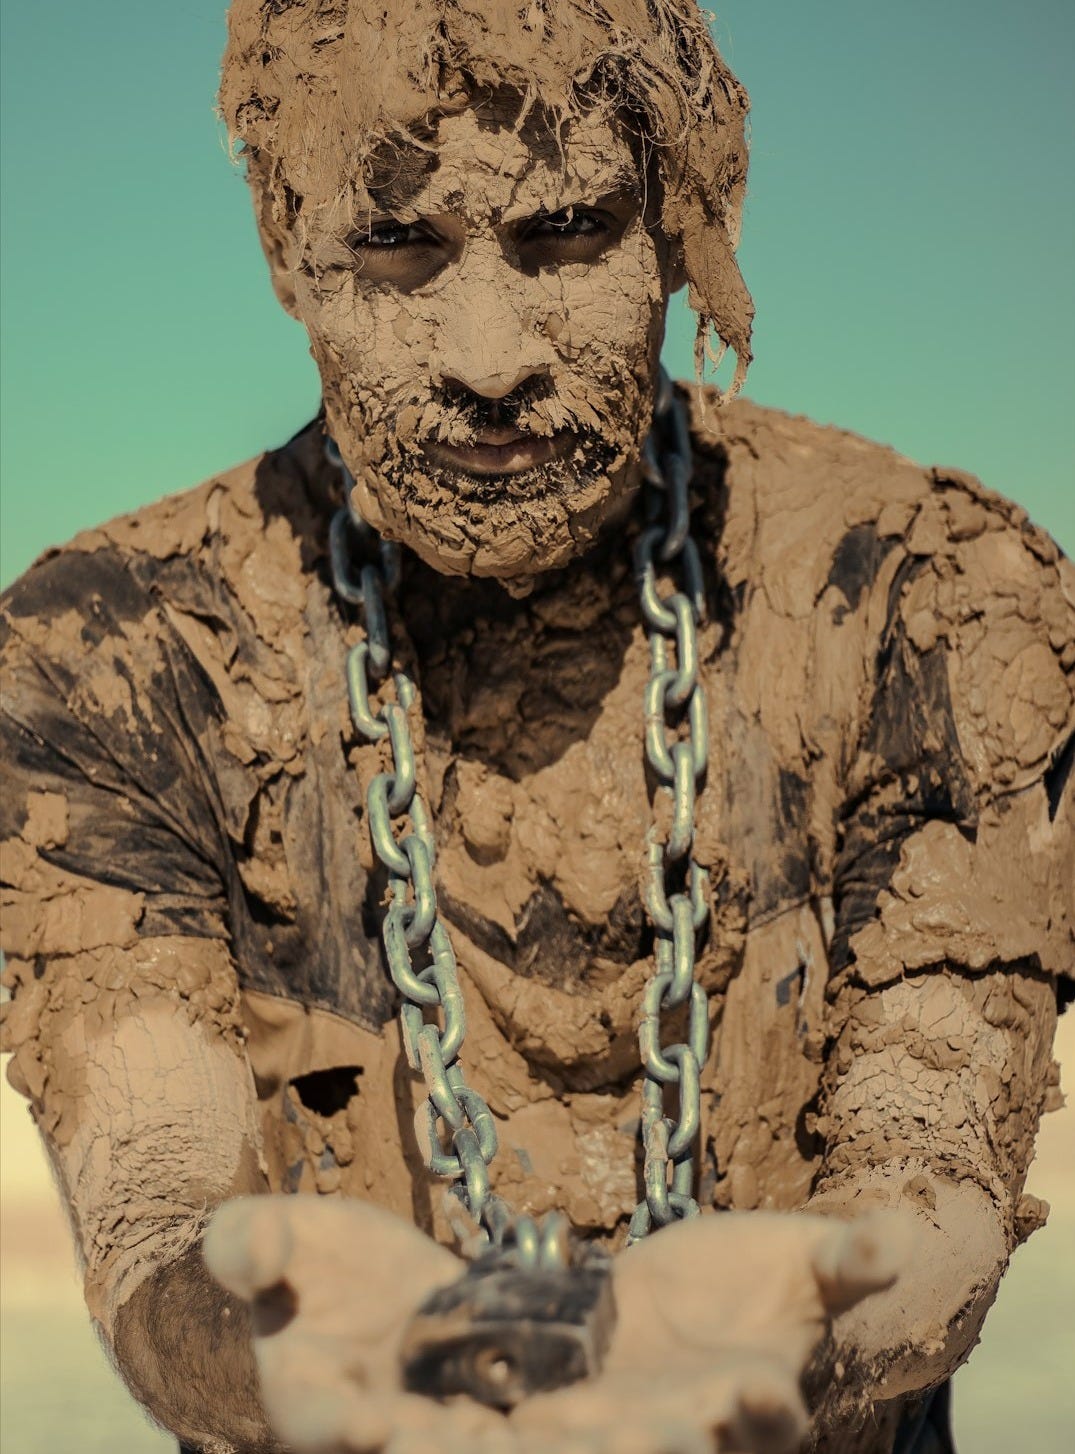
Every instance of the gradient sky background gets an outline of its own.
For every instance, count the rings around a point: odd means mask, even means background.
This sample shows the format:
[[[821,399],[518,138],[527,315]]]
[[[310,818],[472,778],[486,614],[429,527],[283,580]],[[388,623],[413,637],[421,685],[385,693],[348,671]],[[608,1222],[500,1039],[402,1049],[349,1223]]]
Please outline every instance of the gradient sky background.
[[[758,305],[757,356],[746,390],[754,398],[881,438],[921,461],[961,465],[1019,501],[1071,551],[1075,548],[1073,363],[1075,195],[1069,179],[1075,114],[1070,78],[1075,16],[1070,0],[951,0],[879,6],[856,0],[725,0],[716,27],[724,51],[754,97],[752,184],[741,258]],[[213,108],[225,0],[24,3],[5,6],[3,25],[4,435],[0,579],[7,581],[44,548],[83,527],[177,489],[286,438],[315,411],[319,390],[302,331],[279,311],[269,288],[241,176],[228,162]],[[692,324],[681,300],[672,318],[666,358],[675,373],[690,376]]]
[[[1075,9],[1068,0],[918,0],[892,7],[852,0],[724,0],[716,30],[726,56],[750,88],[754,104],[751,188],[741,260],[759,308],[749,396],[883,439],[921,461],[962,465],[1022,503],[1070,552],[1075,551],[1075,268],[1075,191],[1071,183]],[[183,487],[287,437],[317,409],[318,386],[301,331],[274,304],[240,172],[229,164],[212,109],[226,0],[110,0],[105,4],[9,0],[2,13],[3,470],[0,479],[0,581],[7,582],[42,549],[97,521]],[[1075,1418],[1071,1379],[1075,1198],[1070,1111],[1048,1123],[1030,1185],[1055,1202],[1051,1225],[1018,1254],[980,1351],[957,1382],[957,1415],[968,1451],[1061,1450]],[[103,1367],[64,1404],[69,1382],[95,1356],[72,1282],[64,1318],[42,1303],[46,1267],[68,1277],[61,1217],[21,1102],[3,1086],[5,1205],[25,1220],[3,1243],[27,1276],[6,1338],[12,1446],[47,1454],[66,1449],[74,1426],[87,1450],[162,1449],[166,1442],[112,1413],[108,1398],[122,1399]],[[672,316],[666,362],[689,378],[693,329],[682,302]],[[1070,1016],[1064,1061],[1075,1061]],[[37,1257],[25,1227],[41,1230]]]

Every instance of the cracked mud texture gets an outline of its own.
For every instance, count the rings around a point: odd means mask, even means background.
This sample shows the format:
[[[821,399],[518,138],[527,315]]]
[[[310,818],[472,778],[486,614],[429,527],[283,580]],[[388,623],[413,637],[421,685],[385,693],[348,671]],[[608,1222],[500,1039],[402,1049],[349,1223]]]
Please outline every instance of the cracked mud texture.
[[[344,663],[362,628],[334,596],[325,545],[342,484],[322,453],[327,422],[355,479],[355,503],[386,535],[408,541],[392,647],[420,686],[415,743],[438,834],[438,889],[458,953],[469,1022],[463,1064],[499,1121],[494,1184],[525,1212],[561,1207],[584,1235],[618,1248],[639,1192],[636,1019],[653,947],[642,906],[646,830],[666,808],[643,767],[642,696],[649,665],[630,564],[637,471],[668,293],[685,278],[701,328],[749,363],[752,306],[734,260],[745,175],[745,93],[712,50],[694,4],[574,0],[523,19],[508,5],[281,5],[234,4],[220,100],[232,134],[242,142],[277,295],[309,329],[327,413],[283,448],[50,552],[3,597],[5,790],[0,809],[11,1082],[30,1099],[68,1203],[94,1317],[111,1340],[138,1298],[183,1296],[209,1207],[241,1191],[333,1192],[390,1210],[451,1248],[462,1230],[423,1167],[413,1127],[423,1088],[405,1067],[377,934],[387,886],[367,843],[364,790],[386,757],[356,738],[347,706]],[[891,1311],[897,1347],[851,1309],[843,1326],[858,1363],[827,1370],[841,1405],[833,1448],[887,1449],[904,1395],[946,1375],[972,1343],[1010,1250],[1046,1213],[1021,1191],[1039,1116],[1058,1096],[1050,1049],[1058,995],[1072,993],[1075,586],[1071,567],[1019,511],[955,470],[926,470],[854,436],[687,387],[694,446],[693,527],[703,555],[708,613],[698,644],[710,722],[710,763],[693,848],[713,887],[699,969],[715,1028],[702,1085],[702,1202],[717,1209],[854,1211],[900,1203],[938,1236]],[[467,445],[481,420],[445,399],[465,357],[507,393],[505,341],[523,337],[530,388],[516,423],[537,438],[576,440],[540,493],[451,488],[424,448]],[[477,315],[449,270],[420,289],[385,289],[355,262],[377,214],[408,221],[466,214],[468,257],[489,301]],[[511,217],[603,201],[619,227],[615,251],[584,266],[530,267]]]
[[[855,437],[738,402],[717,416],[691,388],[697,460],[694,521],[706,564],[710,614],[699,643],[714,744],[695,850],[713,878],[711,918],[698,972],[712,999],[715,1036],[703,1079],[704,1200],[715,1207],[792,1209],[880,1179],[875,1201],[947,1199],[979,1186],[996,1213],[976,1222],[995,1269],[1044,1214],[1020,1193],[1039,1113],[1056,1095],[1050,1047],[1057,984],[1072,976],[1070,767],[1074,654],[1071,568],[1018,511],[952,471],[926,471]],[[204,1207],[256,1175],[274,1189],[340,1192],[390,1208],[449,1245],[455,1236],[439,1191],[422,1172],[411,1119],[423,1093],[403,1062],[375,934],[385,886],[371,859],[361,804],[381,753],[356,741],[343,689],[345,652],[362,631],[332,597],[324,541],[339,489],[316,423],[283,449],[51,552],[5,595],[5,726],[12,789],[4,795],[4,928],[13,996],[5,1027],[12,1082],[30,1097],[69,1200],[95,1314],[105,1325],[157,1262],[196,1239],[202,1219],[170,1169],[188,1163]],[[515,600],[494,581],[442,578],[408,558],[396,614],[396,651],[421,683],[421,767],[438,828],[441,899],[457,945],[470,1022],[463,1062],[497,1117],[502,1147],[493,1182],[527,1211],[562,1206],[584,1233],[618,1246],[637,1193],[635,1015],[650,956],[640,897],[652,788],[643,771],[641,695],[648,664],[625,538],[615,537]],[[189,1116],[107,1162],[104,1137],[143,1078],[163,1076],[181,1108],[184,1075],[221,1086],[213,1157]],[[206,1027],[205,1061],[185,1069],[168,1061],[168,1016]],[[122,1033],[128,1048],[126,1083],[98,1071],[94,1046]]]

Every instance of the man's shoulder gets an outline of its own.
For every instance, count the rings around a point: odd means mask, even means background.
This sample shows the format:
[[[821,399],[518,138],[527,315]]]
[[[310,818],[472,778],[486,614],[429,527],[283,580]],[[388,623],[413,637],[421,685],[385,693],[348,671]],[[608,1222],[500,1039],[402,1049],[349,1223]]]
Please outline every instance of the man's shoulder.
[[[743,602],[742,624],[785,674],[789,655],[778,650],[800,630],[800,670],[811,649],[827,659],[868,668],[870,689],[891,694],[887,707],[870,710],[928,715],[942,709],[954,725],[970,790],[975,799],[1027,786],[1062,759],[1075,729],[1075,569],[1048,535],[1030,522],[1025,511],[958,469],[918,466],[894,451],[849,433],[739,400],[716,411],[709,400],[692,399],[697,463],[704,472],[708,460],[718,509],[720,566]]]
[[[301,513],[304,478],[305,441],[298,435],[286,445],[264,451],[212,475],[195,486],[165,496],[80,533],[56,551],[47,552],[43,559],[60,552],[116,551],[122,556],[146,555],[161,561],[177,556],[193,557],[228,524],[242,529],[242,521],[249,521],[251,530],[264,528],[275,513],[297,518]]]
[[[198,611],[198,598],[224,584],[248,607],[248,614],[270,596],[300,608],[303,567],[302,534],[310,529],[312,508],[306,488],[306,443],[298,436],[286,446],[256,455],[186,490],[174,493],[83,531],[64,544],[47,549],[0,597],[0,614],[6,627],[24,633],[63,620],[74,630],[85,630],[79,623],[96,619],[99,629],[145,618],[148,611],[165,603]],[[250,587],[260,575],[263,588]]]
[[[1019,572],[1059,577],[1069,601],[1075,602],[1075,571],[1048,534],[1030,522],[1024,510],[959,468],[920,465],[891,448],[848,431],[741,399],[722,404],[713,389],[685,386],[691,410],[692,437],[703,468],[708,461],[723,486],[722,561],[731,585],[765,580],[767,591],[779,597],[786,612],[797,617],[813,611],[829,584],[852,596],[869,586],[883,558],[946,561],[957,571],[977,557],[1020,560]]]

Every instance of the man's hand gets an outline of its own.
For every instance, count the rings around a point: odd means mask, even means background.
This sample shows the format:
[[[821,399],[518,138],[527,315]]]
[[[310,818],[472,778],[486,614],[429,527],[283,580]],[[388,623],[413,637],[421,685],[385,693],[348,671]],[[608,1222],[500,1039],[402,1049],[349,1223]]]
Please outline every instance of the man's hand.
[[[399,1353],[404,1327],[428,1294],[462,1274],[465,1264],[416,1229],[381,1209],[351,1199],[277,1195],[241,1198],[220,1207],[204,1238],[204,1258],[213,1276],[230,1291],[252,1303],[253,1340],[264,1406],[275,1433],[301,1454],[330,1450],[358,1454],[387,1447],[394,1430],[470,1435],[483,1426],[503,1424],[499,1416],[466,1400],[453,1410],[400,1390]]]
[[[615,1260],[614,1283],[619,1319],[602,1375],[590,1384],[534,1398],[513,1414],[513,1426],[559,1449],[569,1433],[595,1454],[706,1454],[714,1450],[748,1454],[783,1454],[797,1448],[808,1423],[798,1385],[804,1367],[832,1317],[894,1281],[908,1251],[909,1224],[897,1214],[877,1214],[847,1223],[800,1214],[730,1213],[704,1216],[664,1230]]]
[[[429,1292],[459,1276],[464,1264],[407,1224],[364,1203],[297,1197],[257,1197],[229,1204],[218,1213],[206,1237],[206,1261],[221,1283],[254,1303],[254,1338],[265,1406],[276,1431],[299,1452],[391,1450],[391,1454],[426,1454],[433,1436],[440,1454],[641,1454],[778,1454],[795,1449],[807,1425],[798,1380],[829,1319],[895,1279],[908,1238],[900,1217],[885,1213],[846,1223],[802,1214],[711,1214],[665,1230],[615,1260],[613,1276],[619,1318],[603,1372],[597,1379],[527,1401],[506,1418],[462,1399],[444,1405],[400,1391],[399,1350],[405,1325]]]

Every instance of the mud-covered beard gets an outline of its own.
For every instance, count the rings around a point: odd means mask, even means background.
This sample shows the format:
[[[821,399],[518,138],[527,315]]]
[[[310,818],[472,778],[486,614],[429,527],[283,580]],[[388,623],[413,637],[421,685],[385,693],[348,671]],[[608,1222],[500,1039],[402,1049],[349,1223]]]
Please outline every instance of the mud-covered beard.
[[[577,508],[578,497],[597,482],[609,482],[618,451],[599,436],[588,433],[574,436],[570,449],[564,456],[530,468],[498,475],[478,475],[424,458],[421,465],[434,492],[448,491],[464,511],[471,507],[488,508],[503,504],[524,508],[539,499],[558,502],[567,512]],[[395,479],[387,467],[380,476],[387,488],[397,490],[404,500],[417,482],[416,473],[405,474],[401,471]]]
[[[589,547],[638,482],[638,462],[652,412],[651,389],[632,378],[628,387],[608,391],[617,404],[599,428],[575,425],[567,432],[564,451],[545,463],[508,473],[478,474],[431,457],[430,447],[439,441],[470,442],[488,425],[538,433],[533,421],[540,415],[540,391],[497,401],[476,397],[435,399],[431,411],[439,422],[433,437],[396,427],[366,428],[350,450],[347,430],[338,442],[355,478],[354,506],[384,537],[402,542],[440,573],[490,576],[516,583],[561,566]],[[370,420],[369,399],[362,399],[361,415]],[[375,409],[373,418],[385,419],[384,409]],[[367,449],[375,437],[380,448]]]

